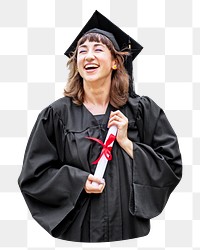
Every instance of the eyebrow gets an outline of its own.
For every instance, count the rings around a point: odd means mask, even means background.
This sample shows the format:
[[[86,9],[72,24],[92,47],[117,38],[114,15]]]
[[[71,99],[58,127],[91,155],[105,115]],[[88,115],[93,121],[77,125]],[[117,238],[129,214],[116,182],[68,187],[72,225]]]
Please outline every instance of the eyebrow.
[[[100,46],[105,47],[105,45],[101,43],[96,43],[95,42],[94,47]],[[83,44],[78,47],[79,48],[87,48],[88,46]]]

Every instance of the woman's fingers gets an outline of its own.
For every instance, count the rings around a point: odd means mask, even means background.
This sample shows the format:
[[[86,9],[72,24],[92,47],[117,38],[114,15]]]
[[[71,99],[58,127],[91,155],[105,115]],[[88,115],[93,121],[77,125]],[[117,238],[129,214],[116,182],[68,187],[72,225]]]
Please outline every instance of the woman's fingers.
[[[117,110],[118,111],[111,111],[110,116],[111,119],[114,115],[115,116],[119,117],[123,119],[127,119],[127,118],[121,111]]]
[[[88,178],[84,187],[85,191],[88,193],[102,193],[104,189],[105,185],[105,181],[104,179],[100,179],[96,177],[91,174],[88,177]],[[95,184],[92,183],[95,182]]]
[[[128,137],[127,136],[128,122],[128,118],[120,111],[118,110],[114,112],[111,112],[110,117],[108,124],[108,128],[109,128],[113,125],[117,126],[118,130],[117,132],[116,139],[120,146],[122,146],[125,141],[127,141]]]
[[[99,184],[104,183],[104,179],[98,179],[100,178],[93,176],[95,175],[90,174],[88,177],[88,180],[94,182],[92,181],[99,183]]]
[[[110,117],[108,124],[108,128],[109,127],[113,125],[116,125],[118,128],[118,130],[120,125],[120,127],[127,126],[128,122],[128,120],[126,116],[121,112],[118,110],[114,112],[111,112]]]

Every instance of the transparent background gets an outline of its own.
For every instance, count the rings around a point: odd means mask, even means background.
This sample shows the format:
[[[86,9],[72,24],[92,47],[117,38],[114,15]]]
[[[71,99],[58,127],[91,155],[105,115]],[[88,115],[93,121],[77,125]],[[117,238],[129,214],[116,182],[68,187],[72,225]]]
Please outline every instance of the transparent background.
[[[75,0],[71,1],[63,0],[0,0],[0,250],[59,250],[70,249],[75,250],[104,249],[161,250],[200,250],[200,87],[200,0],[95,0]],[[178,136],[184,164],[182,181],[171,196],[163,213],[152,221],[151,231],[148,236],[127,241],[108,243],[89,244],[75,243],[54,239],[32,219],[17,185],[17,181],[21,168],[25,147],[31,130],[39,111],[55,100],[61,98],[67,77],[66,63],[67,59],[63,54],[82,27],[96,9],[109,18],[138,41],[145,48],[134,62],[134,74],[136,90],[138,94],[151,96],[165,111]]]

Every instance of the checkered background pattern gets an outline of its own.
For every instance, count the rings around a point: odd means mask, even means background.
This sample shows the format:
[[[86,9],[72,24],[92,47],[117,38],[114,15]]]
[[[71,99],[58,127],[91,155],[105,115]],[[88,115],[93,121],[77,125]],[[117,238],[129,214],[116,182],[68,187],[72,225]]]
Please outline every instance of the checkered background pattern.
[[[0,0],[0,250],[60,250],[69,249],[73,250],[102,249],[121,250],[119,249],[144,250],[200,250],[200,0],[95,0]],[[160,105],[165,111],[178,136],[184,164],[182,181],[171,196],[163,213],[151,221],[152,226],[150,234],[142,238],[119,242],[107,243],[75,243],[55,239],[49,235],[31,218],[17,184],[17,179],[20,172],[26,143],[39,111],[55,100],[62,97],[63,91],[67,77],[66,58],[63,54],[82,27],[96,9],[106,16],[143,45],[144,49],[134,62],[134,72],[136,92],[142,95],[148,95]]]

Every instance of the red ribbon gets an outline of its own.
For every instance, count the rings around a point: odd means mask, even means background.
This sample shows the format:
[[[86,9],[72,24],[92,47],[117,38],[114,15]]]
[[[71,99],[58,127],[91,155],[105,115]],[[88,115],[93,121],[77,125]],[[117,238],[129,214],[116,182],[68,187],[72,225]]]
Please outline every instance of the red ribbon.
[[[115,139],[117,137],[112,134],[110,134],[110,135],[106,141],[105,144],[99,139],[92,137],[86,137],[86,138],[94,141],[100,144],[103,148],[100,155],[97,160],[96,159],[93,163],[92,161],[92,164],[97,164],[102,156],[102,155],[106,155],[104,156],[108,159],[106,160],[112,160],[112,156],[111,152],[112,148],[113,147],[109,146]]]

